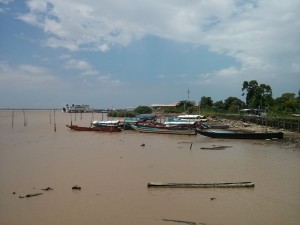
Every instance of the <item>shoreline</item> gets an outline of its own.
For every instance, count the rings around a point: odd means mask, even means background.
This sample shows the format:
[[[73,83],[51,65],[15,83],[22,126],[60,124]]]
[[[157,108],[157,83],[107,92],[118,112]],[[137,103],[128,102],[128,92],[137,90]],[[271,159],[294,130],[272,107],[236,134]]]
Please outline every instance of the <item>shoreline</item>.
[[[287,148],[296,148],[294,149],[300,151],[300,133],[296,132],[292,132],[284,129],[280,129],[272,127],[264,126],[249,122],[243,122],[242,120],[238,120],[222,119],[208,118],[208,121],[212,123],[212,124],[216,123],[220,123],[228,125],[230,129],[236,129],[248,131],[265,132],[272,132],[272,131],[276,132],[280,131],[284,133],[284,138],[277,141],[284,147]]]

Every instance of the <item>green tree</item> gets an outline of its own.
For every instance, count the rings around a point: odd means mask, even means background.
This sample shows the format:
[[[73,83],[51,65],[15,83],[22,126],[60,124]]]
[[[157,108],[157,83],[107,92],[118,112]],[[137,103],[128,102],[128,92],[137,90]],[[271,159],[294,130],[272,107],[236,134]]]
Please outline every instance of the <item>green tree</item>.
[[[228,98],[224,100],[224,109],[229,112],[234,113],[240,112],[239,111],[239,110],[245,107],[245,103],[241,100],[236,97],[228,97]]]
[[[296,97],[297,96],[293,93],[285,93],[280,97],[275,99],[274,102],[275,103],[273,108],[271,109],[278,112],[294,113],[299,111],[300,109],[300,99]]]
[[[249,82],[244,80],[242,89],[243,93],[242,95],[243,97],[246,93],[246,104],[249,106],[247,107],[256,108],[267,106],[271,104],[272,98],[272,90],[270,86],[265,84],[260,84],[260,86],[256,80],[253,80]]]
[[[184,111],[189,111],[189,108],[193,108],[195,106],[195,102],[186,100],[181,100],[183,101],[179,101],[178,105],[175,107],[180,110],[179,111],[183,112]]]
[[[213,99],[212,101],[211,97],[202,96],[200,101],[199,103],[200,109],[207,110],[212,109],[213,105]]]
[[[134,109],[134,112],[138,114],[147,114],[152,113],[152,109],[148,106],[138,106],[138,107]]]
[[[224,112],[225,110],[225,105],[223,101],[221,100],[219,101],[215,101],[217,102],[213,103],[213,107],[214,111],[219,112]]]

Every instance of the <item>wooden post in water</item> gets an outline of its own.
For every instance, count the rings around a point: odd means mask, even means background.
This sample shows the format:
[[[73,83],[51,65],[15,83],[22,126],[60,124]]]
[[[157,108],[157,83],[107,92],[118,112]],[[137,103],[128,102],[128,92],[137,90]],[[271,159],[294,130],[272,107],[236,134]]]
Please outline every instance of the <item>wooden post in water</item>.
[[[54,132],[56,132],[56,123],[55,112],[55,108],[54,110]]]
[[[72,112],[70,112],[71,124],[72,127]]]
[[[49,114],[49,118],[50,126],[52,124],[51,111],[50,109]]]
[[[25,110],[23,108],[23,114],[24,122],[24,126],[27,126],[27,119],[25,114]]]
[[[94,119],[93,110],[92,113],[90,125],[92,128],[92,123]]]
[[[13,129],[14,121],[14,110],[13,108],[12,115],[12,127]]]

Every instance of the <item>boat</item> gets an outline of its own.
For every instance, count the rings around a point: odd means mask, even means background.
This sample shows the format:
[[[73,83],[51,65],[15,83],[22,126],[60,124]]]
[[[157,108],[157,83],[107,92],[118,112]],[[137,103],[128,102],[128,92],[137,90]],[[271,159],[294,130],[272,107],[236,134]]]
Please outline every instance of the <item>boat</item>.
[[[201,115],[192,115],[186,114],[188,115],[181,115],[177,116],[177,119],[182,120],[193,121],[206,122],[207,120],[207,118],[205,116]]]
[[[187,135],[196,135],[195,129],[193,128],[178,126],[173,126],[169,127],[161,125],[131,125],[133,129],[139,132],[145,133],[149,133],[166,134],[170,134]]]
[[[155,114],[138,114],[136,117],[139,122],[143,122],[152,121],[152,122],[156,121],[157,117]]]
[[[283,137],[283,132],[258,132],[244,131],[224,130],[203,130],[196,128],[195,131],[201,135],[213,138],[218,138],[237,139],[282,139]]]
[[[94,127],[87,127],[75,125],[65,125],[72,130],[81,131],[90,131],[107,132],[119,132],[122,130],[117,126],[110,126]]]
[[[75,105],[75,104],[70,105],[66,104],[67,105],[63,108],[63,112],[72,113],[86,113],[93,112],[93,109],[89,107],[91,106],[84,104],[82,104],[78,105],[80,104]]]
[[[231,183],[149,183],[147,184],[148,188],[250,188],[255,186],[255,184],[251,182],[235,182]]]
[[[96,127],[111,126],[119,126],[120,122],[119,120],[104,121],[96,120],[92,122],[92,125]]]
[[[120,122],[119,127],[124,130],[133,130],[133,127],[132,129],[131,125],[135,125],[138,121],[138,118],[134,117],[125,117],[122,119],[120,119]]]
[[[203,129],[229,129],[229,125],[225,124],[215,124],[201,123],[200,127]]]

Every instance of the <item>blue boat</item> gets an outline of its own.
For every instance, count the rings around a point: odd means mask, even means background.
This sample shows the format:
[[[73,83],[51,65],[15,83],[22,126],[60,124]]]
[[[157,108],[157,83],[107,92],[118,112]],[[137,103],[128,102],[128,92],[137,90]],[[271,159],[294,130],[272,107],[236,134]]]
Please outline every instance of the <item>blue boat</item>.
[[[196,135],[195,129],[193,128],[178,126],[169,126],[171,127],[163,126],[158,126],[152,125],[154,126],[136,125],[131,125],[133,129],[139,132],[146,133],[150,133],[165,134],[169,134],[188,135]]]
[[[244,131],[224,130],[204,130],[206,131],[197,128],[196,131],[198,133],[204,136],[210,137],[213,138],[217,138],[236,139],[282,139],[283,137],[283,132],[258,132]]]

